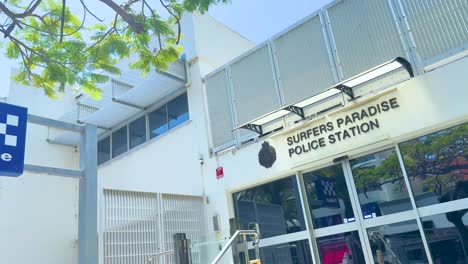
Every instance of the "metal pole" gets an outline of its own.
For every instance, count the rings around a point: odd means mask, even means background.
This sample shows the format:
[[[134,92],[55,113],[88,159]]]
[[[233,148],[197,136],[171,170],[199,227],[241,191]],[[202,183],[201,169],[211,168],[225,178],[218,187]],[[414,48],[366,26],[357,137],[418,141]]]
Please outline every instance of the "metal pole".
[[[175,262],[177,264],[191,264],[191,261],[189,241],[186,237],[186,233],[178,233],[174,234],[174,242]]]
[[[228,250],[230,248],[234,241],[236,241],[239,235],[246,235],[253,236],[257,239],[258,239],[258,235],[256,231],[254,230],[237,230],[231,237],[227,242],[222,249],[211,263],[213,264],[217,264]]]
[[[78,235],[78,264],[98,264],[98,242],[97,219],[97,128],[95,125],[85,124],[84,129],[84,133],[81,134],[80,151],[80,166],[84,176],[80,179],[79,188],[79,212]]]
[[[82,171],[58,168],[42,166],[26,164],[24,166],[24,171],[34,172],[34,173],[50,175],[57,176],[73,178],[80,178],[84,175]]]
[[[30,123],[59,129],[64,130],[80,133],[83,133],[83,127],[78,125],[72,124],[65,122],[48,118],[43,117],[30,114],[28,114],[28,123]]]

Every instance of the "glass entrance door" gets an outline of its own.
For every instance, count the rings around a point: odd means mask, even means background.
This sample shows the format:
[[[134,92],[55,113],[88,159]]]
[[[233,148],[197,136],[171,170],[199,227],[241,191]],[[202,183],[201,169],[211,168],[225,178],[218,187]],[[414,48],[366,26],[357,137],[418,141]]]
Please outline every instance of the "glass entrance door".
[[[302,172],[302,180],[304,193],[303,198],[307,208],[308,219],[313,227],[311,234],[316,243],[314,243],[316,260],[323,264],[355,264],[368,263],[385,264],[389,263],[404,264],[414,264],[433,263],[427,256],[428,247],[423,243],[422,225],[414,209],[414,202],[410,198],[408,181],[401,168],[396,148],[390,148],[360,156],[316,170]]]
[[[306,170],[236,192],[232,193],[237,229],[248,229],[251,224],[258,224],[261,236],[260,250],[262,262],[301,264],[321,263],[326,264],[361,264],[365,263],[386,264],[468,264],[468,122],[380,149],[352,156],[334,164],[325,164],[319,168]]]
[[[410,198],[408,181],[403,172],[397,153],[397,149],[393,147],[360,156],[316,170],[302,172],[303,188],[305,193],[304,201],[307,205],[309,220],[313,227],[312,236],[315,240],[315,257],[323,264],[354,264],[369,263],[384,264],[388,263],[405,264],[415,264],[432,263],[427,257],[427,245],[424,245],[420,222],[414,209],[414,203]]]
[[[360,221],[360,225],[365,238],[366,246],[371,263],[383,264],[388,263],[429,263],[420,230],[420,224],[415,213],[408,189],[408,182],[404,174],[399,161],[396,148],[393,147],[347,160],[343,162],[350,181]]]
[[[302,172],[303,196],[309,222],[312,224],[311,235],[315,240],[314,247],[315,259],[323,264],[339,264],[368,263],[369,257],[368,252],[365,248],[365,235],[362,230],[356,203],[352,193],[349,176],[347,176],[346,168],[344,163],[338,163],[316,170]]]
[[[302,197],[306,211],[305,215],[310,228],[309,233],[316,262],[324,264],[354,264],[359,263],[394,264],[468,264],[468,123],[442,130],[387,147],[349,157],[340,162],[317,169],[300,172]]]

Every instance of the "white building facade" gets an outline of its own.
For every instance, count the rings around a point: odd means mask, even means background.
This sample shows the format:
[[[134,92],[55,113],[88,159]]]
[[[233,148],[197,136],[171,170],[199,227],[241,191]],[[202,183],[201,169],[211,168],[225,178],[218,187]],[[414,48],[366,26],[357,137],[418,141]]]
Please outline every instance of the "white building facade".
[[[322,263],[468,263],[468,91],[464,84],[468,82],[468,2],[463,0],[437,1],[410,0],[400,1],[343,0],[333,2],[257,47],[208,16],[187,15],[183,22],[185,56],[166,72],[157,72],[144,79],[130,69],[101,88],[105,91],[103,101],[96,102],[71,90],[62,100],[53,102],[27,87],[13,87],[5,101],[28,107],[30,113],[73,123],[91,123],[99,127],[98,154],[98,238],[100,263],[147,263],[150,256],[173,249],[173,234],[183,233],[192,240],[192,263],[210,263],[233,232],[258,224],[261,237],[259,245],[262,263],[295,264]],[[0,217],[0,263],[76,263],[77,245],[78,180],[41,175],[26,174],[17,179],[0,179],[0,211],[9,217]],[[26,163],[78,169],[78,138],[71,133],[30,126],[28,132]],[[254,255],[252,241],[247,241],[223,256],[222,263],[243,263]],[[156,263],[174,263],[170,254],[158,258]]]

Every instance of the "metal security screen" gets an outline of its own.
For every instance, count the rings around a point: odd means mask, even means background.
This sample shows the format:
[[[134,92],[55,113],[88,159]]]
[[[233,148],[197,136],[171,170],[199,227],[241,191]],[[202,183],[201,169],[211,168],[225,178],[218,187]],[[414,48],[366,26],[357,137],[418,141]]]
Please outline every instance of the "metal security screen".
[[[162,205],[161,209],[163,224],[161,231],[163,233],[164,251],[171,250],[173,249],[173,236],[177,233],[185,233],[188,239],[190,239],[192,244],[203,242],[203,235],[205,234],[204,223],[204,215],[203,198],[201,197],[176,195],[170,194],[163,194],[160,196]],[[200,252],[192,252],[192,264],[203,264],[207,262],[200,261]],[[164,256],[164,262],[161,257],[161,263],[175,263],[174,256],[172,255]]]
[[[269,50],[269,46],[265,45],[250,53],[246,56],[237,61],[231,65],[231,70],[232,88],[234,95],[234,103],[238,119],[236,125],[240,125],[253,119],[276,109],[280,106],[275,80],[271,55]]]
[[[428,64],[452,55],[458,52],[466,49],[468,41],[468,32],[467,28],[468,22],[468,1],[464,0],[406,0],[404,1],[398,1],[401,5],[405,14],[416,45],[416,49],[419,59],[422,60],[424,65]]]
[[[209,120],[211,129],[212,143],[214,148],[234,144],[235,140],[234,133],[232,132],[233,124],[233,118],[231,108],[226,70],[224,69],[206,78],[205,86]]]
[[[201,237],[204,232],[203,211],[203,197],[176,195],[125,191],[117,190],[104,190],[104,217],[103,250],[105,264],[147,264],[150,257],[158,253],[173,250],[173,235],[177,233],[185,233],[190,240],[194,243],[201,241]],[[157,263],[169,264],[174,262],[172,254],[156,258]],[[201,263],[195,259],[193,263]]]
[[[273,40],[275,55],[277,60],[279,80],[285,105],[294,103],[317,94],[336,83],[334,78],[330,59],[323,33],[320,17],[317,15],[308,20]]]
[[[349,0],[337,2],[326,10],[330,23],[330,31],[336,47],[336,54],[339,66],[342,72],[342,78],[345,79],[398,56],[407,58],[405,50],[390,6],[387,0]]]
[[[104,264],[147,263],[150,256],[160,251],[161,243],[159,228],[158,200],[156,194],[148,193],[131,192],[114,190],[105,190],[104,195],[105,217],[104,236]]]

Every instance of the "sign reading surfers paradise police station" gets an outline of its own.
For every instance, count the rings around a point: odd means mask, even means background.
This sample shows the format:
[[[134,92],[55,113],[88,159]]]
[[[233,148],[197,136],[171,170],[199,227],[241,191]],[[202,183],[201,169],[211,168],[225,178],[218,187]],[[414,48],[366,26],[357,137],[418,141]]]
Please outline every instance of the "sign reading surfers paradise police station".
[[[373,143],[388,138],[386,132],[393,126],[398,125],[395,121],[395,116],[391,113],[398,111],[400,107],[397,96],[383,96],[372,100],[366,100],[341,109],[288,131],[284,132],[272,137],[270,141],[278,154],[278,162],[297,166],[303,163],[310,162],[335,155]]]
[[[25,141],[26,137],[27,115],[27,109],[22,107],[3,103],[0,103],[0,176],[5,176],[16,177],[23,174],[24,166]]]

